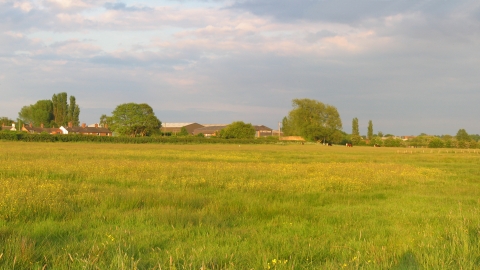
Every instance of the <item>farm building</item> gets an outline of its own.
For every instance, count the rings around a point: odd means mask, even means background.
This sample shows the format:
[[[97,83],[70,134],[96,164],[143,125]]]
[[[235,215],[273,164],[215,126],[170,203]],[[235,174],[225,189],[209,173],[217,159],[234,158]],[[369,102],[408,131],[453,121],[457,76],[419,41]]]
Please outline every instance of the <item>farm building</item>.
[[[164,133],[171,132],[172,134],[176,134],[180,132],[183,127],[185,128],[190,135],[193,135],[195,129],[204,127],[203,125],[196,123],[162,123],[162,127],[159,129]]]
[[[256,132],[255,137],[260,137],[273,136],[273,131],[272,129],[267,127],[263,125],[256,125],[252,126],[254,127]]]
[[[206,137],[217,136],[221,130],[227,126],[226,124],[216,124],[210,125],[212,124],[207,124],[203,126],[203,127],[195,129],[193,132],[193,135],[197,135],[201,133],[202,134]]]

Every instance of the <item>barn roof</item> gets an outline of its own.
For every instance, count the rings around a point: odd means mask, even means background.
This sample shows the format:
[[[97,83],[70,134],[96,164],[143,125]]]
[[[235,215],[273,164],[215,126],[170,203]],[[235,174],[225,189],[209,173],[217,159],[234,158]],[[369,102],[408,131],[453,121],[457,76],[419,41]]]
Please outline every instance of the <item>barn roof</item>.
[[[193,124],[195,123],[193,122],[190,122],[186,123],[162,123],[162,127],[168,127],[172,128],[179,127],[179,128]]]

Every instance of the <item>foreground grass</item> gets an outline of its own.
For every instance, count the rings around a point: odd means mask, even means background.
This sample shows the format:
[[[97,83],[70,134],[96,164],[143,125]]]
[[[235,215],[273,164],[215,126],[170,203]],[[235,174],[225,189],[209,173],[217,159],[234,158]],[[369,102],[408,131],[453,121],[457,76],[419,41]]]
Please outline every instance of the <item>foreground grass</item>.
[[[472,152],[429,153],[421,152],[399,153],[396,149],[327,147],[317,145],[263,146],[200,145],[192,146],[74,144],[0,142],[0,268],[5,269],[305,269],[471,269],[480,268],[480,154]]]

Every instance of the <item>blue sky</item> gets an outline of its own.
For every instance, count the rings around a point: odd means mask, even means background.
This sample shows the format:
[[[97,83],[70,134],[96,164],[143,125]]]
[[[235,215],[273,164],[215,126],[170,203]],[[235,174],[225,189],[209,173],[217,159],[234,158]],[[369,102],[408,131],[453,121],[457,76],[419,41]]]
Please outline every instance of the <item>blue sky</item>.
[[[358,117],[362,134],[366,133],[369,119],[373,121],[374,131],[399,135],[438,134],[455,134],[462,127],[470,133],[480,133],[480,2],[468,0],[451,1],[437,0],[295,0],[254,0],[179,1],[29,0],[0,0],[0,115],[16,119],[21,108],[63,91],[75,96],[81,109],[80,120],[88,124],[97,122],[101,114],[110,114],[117,105],[128,102],[148,103],[162,122],[228,123],[238,120],[277,128],[279,122],[291,109],[291,100],[295,98],[311,98],[337,107],[346,132],[351,132],[352,118]]]

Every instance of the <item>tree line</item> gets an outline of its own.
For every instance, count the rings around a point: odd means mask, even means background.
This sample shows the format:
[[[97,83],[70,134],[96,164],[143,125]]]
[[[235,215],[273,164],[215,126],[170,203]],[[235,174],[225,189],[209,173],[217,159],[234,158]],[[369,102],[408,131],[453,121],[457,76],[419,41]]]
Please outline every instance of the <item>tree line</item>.
[[[54,127],[66,126],[70,122],[72,122],[74,126],[79,126],[79,121],[80,109],[74,96],[72,96],[68,99],[67,93],[63,92],[62,93],[54,94],[50,100],[39,100],[34,104],[22,107],[18,115],[19,115],[18,119],[24,123],[31,124],[35,126]]]
[[[372,119],[368,123],[367,136],[360,135],[358,118],[352,118],[352,131],[350,135],[342,130],[342,121],[336,107],[311,99],[292,99],[292,110],[282,119],[282,131],[284,136],[301,136],[308,141],[316,142],[342,144],[349,143],[356,145],[395,146],[438,147],[477,147],[480,135],[469,135],[464,129],[460,129],[455,137],[447,135],[441,136],[430,136],[422,134],[406,142],[390,134],[385,135],[380,131],[374,135]],[[102,115],[99,120],[101,126],[107,127],[117,135],[133,137],[143,137],[161,135],[162,122],[157,118],[151,106],[145,103],[125,103],[117,106],[110,116]],[[63,92],[53,95],[51,100],[39,100],[34,104],[22,107],[19,113],[18,121],[36,126],[53,127],[65,126],[71,123],[75,126],[79,125],[80,108],[74,96],[68,97],[67,93]],[[217,138],[230,139],[253,139],[255,135],[255,130],[252,124],[241,121],[235,121],[228,125],[217,134]],[[1,125],[11,125],[14,121],[5,117],[0,117]],[[190,136],[184,128],[177,136]]]

